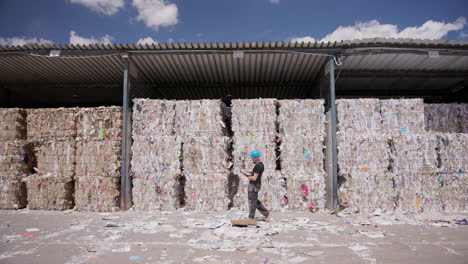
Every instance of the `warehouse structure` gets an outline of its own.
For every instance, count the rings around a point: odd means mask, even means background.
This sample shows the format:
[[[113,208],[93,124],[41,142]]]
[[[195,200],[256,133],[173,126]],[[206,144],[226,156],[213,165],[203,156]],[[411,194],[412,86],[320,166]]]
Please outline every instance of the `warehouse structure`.
[[[263,199],[289,204],[293,207],[305,209],[323,208],[326,200],[327,208],[336,208],[338,201],[354,210],[364,212],[374,209],[378,201],[388,201],[384,206],[414,212],[422,208],[459,210],[466,209],[466,148],[468,60],[468,42],[377,39],[328,43],[227,43],[127,45],[29,45],[18,47],[0,47],[0,106],[21,119],[18,138],[33,145],[22,145],[20,153],[35,152],[35,161],[20,162],[14,169],[16,175],[37,171],[65,175],[59,188],[75,196],[60,198],[70,202],[58,205],[38,194],[39,201],[33,202],[34,193],[51,178],[46,175],[27,177],[28,188],[12,180],[17,192],[27,192],[29,207],[61,209],[72,205],[90,210],[116,210],[119,202],[123,210],[132,207],[132,182],[134,206],[143,207],[160,198],[158,209],[169,210],[176,204],[197,210],[218,209],[233,201],[230,192],[218,199],[206,196],[201,204],[193,186],[206,186],[205,169],[187,159],[188,153],[202,145],[210,146],[210,141],[203,141],[204,136],[224,145],[219,152],[234,159],[228,174],[214,178],[223,179],[238,173],[236,162],[243,154],[242,146],[249,146],[254,141],[246,124],[251,119],[265,119],[262,125],[272,128],[254,132],[274,142],[265,151],[272,150],[269,158],[271,174],[278,172],[292,174],[293,169],[286,167],[299,159],[292,157],[296,149],[287,143],[300,138],[311,146],[301,154],[317,169],[309,174],[322,176],[324,182],[311,178],[288,181],[299,193],[278,194],[285,185],[281,180],[283,176],[273,177],[268,186],[276,186],[266,193],[277,195]],[[222,102],[202,99],[225,99],[229,93],[236,100],[232,100],[232,116],[219,134],[214,128],[201,135],[176,124],[200,125],[200,121],[184,117],[196,111],[203,112]],[[165,183],[172,191],[156,190],[156,197],[147,196],[155,189],[142,189],[148,182],[159,178],[146,177],[167,168],[138,167],[146,162],[147,155],[155,155],[153,160],[162,158],[166,154],[175,176]],[[145,109],[151,109],[153,115],[174,119],[165,131],[157,127],[145,132],[146,127],[152,125],[143,120]],[[418,161],[420,157],[403,157],[399,151],[418,153],[423,148],[428,151],[421,166],[404,164],[405,160]],[[63,162],[70,171],[57,171],[58,167],[49,160],[71,156]],[[363,149],[377,155],[355,160],[349,159]],[[265,107],[254,111],[260,115],[249,116],[245,109],[254,109],[256,104]],[[113,154],[111,167],[99,152]],[[228,121],[220,113],[213,113],[212,120]],[[46,112],[32,108],[52,108],[69,107]],[[303,201],[301,195],[309,196],[309,188],[311,194],[320,196]],[[309,114],[315,111],[324,116],[316,120]],[[67,115],[71,117],[53,122],[54,117]],[[422,136],[426,129],[441,132]],[[247,101],[255,98],[275,98],[271,100]],[[197,173],[178,175],[184,169]],[[162,149],[153,153],[152,143]],[[89,193],[102,193],[96,200]],[[387,100],[385,99],[420,98],[412,100]],[[122,108],[95,108],[114,105]],[[138,145],[144,153],[138,157]],[[237,192],[242,189],[242,183],[238,183]],[[136,177],[134,169],[142,169]],[[349,100],[343,98],[374,98]],[[86,157],[86,162],[81,162],[79,157]],[[181,187],[185,197],[179,197]],[[157,99],[147,101],[135,98]]]

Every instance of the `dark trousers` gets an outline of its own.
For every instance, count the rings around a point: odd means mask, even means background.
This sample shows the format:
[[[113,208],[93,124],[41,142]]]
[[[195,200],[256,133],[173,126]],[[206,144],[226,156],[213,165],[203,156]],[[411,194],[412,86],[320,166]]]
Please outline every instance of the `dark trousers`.
[[[262,202],[258,200],[258,192],[253,191],[249,191],[248,193],[249,209],[249,217],[250,219],[254,219],[256,210],[258,209],[259,210],[261,214],[265,216],[269,214],[269,212],[266,208],[262,203]]]

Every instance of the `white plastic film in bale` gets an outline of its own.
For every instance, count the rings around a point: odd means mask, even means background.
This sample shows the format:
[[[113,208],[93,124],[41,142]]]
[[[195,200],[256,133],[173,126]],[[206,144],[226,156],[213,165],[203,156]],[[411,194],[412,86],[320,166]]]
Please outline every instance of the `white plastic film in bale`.
[[[27,136],[28,140],[67,140],[76,137],[77,133],[76,120],[76,108],[54,108],[52,109],[27,109]]]
[[[64,210],[71,209],[73,206],[74,183],[71,177],[60,177],[52,175],[42,175],[37,174],[31,175],[22,180],[26,183],[28,198],[28,209],[49,210]]]
[[[365,134],[382,133],[383,126],[382,125],[382,117],[380,112],[381,108],[381,104],[379,99],[340,99],[336,100],[337,116],[337,131],[356,134]]]
[[[84,176],[88,176],[95,177],[93,176],[108,177],[120,177],[121,157],[121,141],[112,141],[76,141],[76,164],[75,175],[80,177]]]
[[[111,107],[81,108],[77,112],[77,138],[88,141],[91,140],[112,140],[116,141],[121,140],[122,120],[122,107],[113,106]]]
[[[0,140],[13,140],[26,139],[26,112],[24,109],[16,108],[0,108]]]
[[[35,149],[37,161],[37,166],[39,173],[44,174],[50,173],[59,177],[72,177],[75,172],[75,154],[76,150],[75,145],[75,140],[67,140],[63,141],[41,141],[35,142]]]
[[[392,134],[399,133],[403,134],[408,133],[412,133],[419,134],[424,132],[424,104],[422,99],[391,99],[389,100],[381,100],[381,113],[383,122],[382,124],[384,133]]]
[[[133,187],[132,191],[135,208],[143,210],[172,210],[178,208],[180,204],[180,198],[178,197],[179,179],[181,173],[180,168],[181,146],[182,141],[179,137],[173,136],[162,136],[158,137],[135,137],[132,148],[132,162],[131,160],[133,179]]]
[[[221,109],[221,100],[193,100],[189,101],[176,101],[175,108],[176,113],[175,117],[174,128],[176,135],[183,137],[212,136],[223,136],[225,127],[223,120]]]
[[[119,210],[120,202],[120,178],[114,178],[95,176],[87,176],[83,177],[75,177],[75,194],[74,198],[75,204],[75,210],[82,211],[105,212],[113,212]]]
[[[132,123],[132,136],[136,137],[141,136],[167,136],[174,135],[175,107],[176,101],[164,100],[138,99],[134,99]]]

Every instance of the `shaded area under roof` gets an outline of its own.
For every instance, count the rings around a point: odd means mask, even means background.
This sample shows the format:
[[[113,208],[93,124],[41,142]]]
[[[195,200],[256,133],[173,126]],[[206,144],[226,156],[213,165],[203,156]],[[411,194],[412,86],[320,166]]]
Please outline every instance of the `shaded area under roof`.
[[[468,72],[468,42],[452,41],[433,41],[373,39],[368,40],[327,43],[295,43],[283,42],[261,43],[198,43],[159,45],[93,45],[85,46],[63,45],[29,45],[18,47],[0,47],[0,105],[29,107],[52,106],[87,106],[121,104],[122,98],[123,68],[122,54],[129,54],[132,65],[138,70],[140,84],[132,90],[132,97],[179,99],[219,98],[230,92],[235,98],[315,98],[319,96],[318,84],[328,57],[333,54],[341,65],[336,67],[336,89],[338,97],[388,97],[415,96],[437,101],[465,101]],[[61,55],[57,57],[48,56],[53,49],[61,49]]]

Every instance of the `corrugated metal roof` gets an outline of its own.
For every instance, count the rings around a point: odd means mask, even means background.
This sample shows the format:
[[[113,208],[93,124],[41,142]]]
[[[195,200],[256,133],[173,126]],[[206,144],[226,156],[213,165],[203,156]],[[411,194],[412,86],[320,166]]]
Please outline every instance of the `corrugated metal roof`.
[[[298,98],[315,96],[317,81],[329,55],[341,56],[342,65],[337,68],[337,73],[343,73],[337,84],[337,91],[358,90],[364,85],[367,91],[378,90],[383,86],[392,88],[411,87],[406,81],[397,82],[398,76],[394,76],[386,82],[381,77],[377,81],[372,76],[372,72],[423,72],[436,75],[442,72],[450,72],[454,74],[427,84],[427,90],[436,87],[445,88],[468,77],[468,41],[371,39],[364,40],[323,43],[258,42],[254,43],[186,43],[139,45],[118,44],[114,45],[39,45],[35,44],[18,47],[0,47],[0,84],[11,90],[11,96],[27,97],[31,94],[31,102],[37,100],[36,96],[45,96],[68,103],[74,103],[76,99],[70,99],[70,87],[75,87],[82,94],[81,101],[91,104],[96,104],[107,100],[114,103],[121,100],[121,92],[118,87],[123,84],[123,66],[122,53],[129,53],[132,65],[138,69],[141,82],[133,91],[133,97],[192,98],[219,98],[227,92],[233,93],[236,97],[249,98],[261,97]],[[62,55],[58,57],[47,56],[51,49],[62,49]],[[371,72],[368,77],[359,76],[367,81],[360,81],[352,75],[364,72]],[[233,50],[244,50],[242,59],[233,56]],[[440,56],[433,58],[428,55],[429,50],[437,50]],[[406,76],[404,80],[412,80]],[[41,87],[36,89],[30,87]]]
[[[337,42],[252,42],[192,43],[145,44],[101,44],[81,45],[33,44],[29,44],[22,46],[0,46],[0,51],[21,51],[58,49],[63,50],[103,50],[107,51],[112,50],[189,50],[212,50],[223,49],[227,50],[240,49],[247,49],[251,50],[262,49],[274,49],[278,48],[285,49],[337,48],[349,48],[374,46],[397,47],[441,48],[468,48],[468,41],[442,40],[399,39],[385,38],[370,38],[372,39],[349,40]]]

